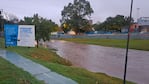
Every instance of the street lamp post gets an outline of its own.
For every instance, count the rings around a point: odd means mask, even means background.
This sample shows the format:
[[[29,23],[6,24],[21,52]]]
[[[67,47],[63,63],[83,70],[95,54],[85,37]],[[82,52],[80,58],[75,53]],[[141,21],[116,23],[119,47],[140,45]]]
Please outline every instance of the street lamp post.
[[[130,33],[131,21],[132,15],[133,1],[134,0],[131,0],[130,14],[129,24],[128,33],[127,42],[126,51],[125,62],[124,73],[124,77],[123,84],[126,84],[126,78],[127,68],[128,54],[129,45]]]

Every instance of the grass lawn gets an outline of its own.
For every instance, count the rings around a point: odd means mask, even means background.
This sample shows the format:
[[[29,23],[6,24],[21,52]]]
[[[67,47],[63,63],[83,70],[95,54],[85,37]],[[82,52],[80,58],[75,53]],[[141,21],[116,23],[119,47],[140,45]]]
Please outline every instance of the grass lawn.
[[[41,81],[36,80],[35,78],[31,76],[28,72],[23,71],[22,69],[18,68],[14,65],[12,64],[0,57],[0,84],[43,84],[43,82]]]
[[[123,84],[123,81],[120,79],[112,77],[102,73],[94,73],[82,68],[74,67],[70,65],[72,64],[68,61],[60,57],[54,52],[53,51],[53,50],[46,49],[41,47],[37,48],[33,48],[19,47],[10,47],[8,48],[7,49],[7,50],[12,51],[24,56],[25,57],[30,59],[36,62],[41,64],[55,72],[59,73],[74,80],[80,84]],[[129,84],[133,84],[135,83],[129,82],[126,83]],[[4,47],[2,44],[0,47]],[[2,43],[1,41],[0,45]]]
[[[92,39],[78,38],[72,38],[68,39],[62,39],[60,40],[64,40],[68,41],[81,43],[88,44],[98,45],[105,46],[113,47],[126,48],[126,40],[121,40],[107,39]],[[143,50],[149,51],[149,40],[130,40],[130,46],[129,47],[130,49]]]

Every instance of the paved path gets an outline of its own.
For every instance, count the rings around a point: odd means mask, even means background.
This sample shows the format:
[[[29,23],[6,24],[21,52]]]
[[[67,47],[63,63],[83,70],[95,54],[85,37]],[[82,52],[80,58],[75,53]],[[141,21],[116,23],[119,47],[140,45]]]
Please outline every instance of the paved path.
[[[10,52],[5,50],[0,49],[0,56],[5,59],[7,60],[18,67],[23,69],[28,72],[32,75],[36,77],[37,79],[42,80],[47,84],[77,84],[76,82],[70,79],[58,74],[54,72],[53,72],[47,68],[45,68],[45,67],[41,65],[31,61],[31,60],[25,58],[15,53]]]

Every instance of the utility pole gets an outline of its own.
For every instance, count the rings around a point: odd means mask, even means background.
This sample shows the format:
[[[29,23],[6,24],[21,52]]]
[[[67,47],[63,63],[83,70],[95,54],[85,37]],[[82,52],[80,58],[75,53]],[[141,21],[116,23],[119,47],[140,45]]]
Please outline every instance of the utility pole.
[[[128,54],[129,45],[130,35],[130,29],[131,25],[132,13],[133,4],[133,0],[131,0],[130,13],[129,25],[128,32],[127,42],[126,51],[125,62],[124,73],[124,77],[123,84],[126,84],[126,78],[127,68]]]

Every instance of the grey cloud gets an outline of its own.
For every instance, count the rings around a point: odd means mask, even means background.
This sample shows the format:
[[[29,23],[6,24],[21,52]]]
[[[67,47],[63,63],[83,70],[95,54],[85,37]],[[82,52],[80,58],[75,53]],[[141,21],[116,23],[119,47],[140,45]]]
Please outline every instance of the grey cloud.
[[[23,16],[31,16],[35,13],[39,13],[41,16],[46,18],[51,19],[56,22],[59,23],[59,19],[61,18],[61,11],[65,5],[69,4],[67,3],[74,1],[72,0],[0,0],[1,1],[0,5],[0,9],[2,9],[7,12],[12,13],[19,17],[19,18],[23,18]],[[93,21],[95,22],[100,21],[104,21],[106,18],[110,16],[114,16],[118,14],[129,15],[130,1],[132,0],[89,0],[93,9],[94,9],[94,14],[92,16]],[[140,8],[140,11],[139,16],[149,16],[149,10],[148,12],[149,4],[148,6],[149,0],[134,0],[133,15],[133,16],[136,20],[137,14],[137,8]]]

